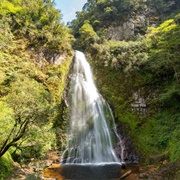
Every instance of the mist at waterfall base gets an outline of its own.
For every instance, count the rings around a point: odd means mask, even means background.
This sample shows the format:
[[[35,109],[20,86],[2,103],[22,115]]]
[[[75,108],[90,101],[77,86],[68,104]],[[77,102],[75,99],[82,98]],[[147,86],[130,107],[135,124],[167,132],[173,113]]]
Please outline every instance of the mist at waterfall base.
[[[69,177],[66,179],[111,179],[119,176],[120,170],[121,165],[123,160],[123,149],[121,149],[121,157],[117,157],[117,156],[113,148],[113,142],[121,142],[121,140],[117,133],[112,112],[109,106],[100,94],[97,89],[93,80],[93,75],[89,64],[86,59],[84,54],[79,51],[75,51],[75,57],[71,77],[68,95],[69,114],[69,118],[67,122],[67,148],[64,152],[62,158],[62,164],[64,168],[64,175]]]

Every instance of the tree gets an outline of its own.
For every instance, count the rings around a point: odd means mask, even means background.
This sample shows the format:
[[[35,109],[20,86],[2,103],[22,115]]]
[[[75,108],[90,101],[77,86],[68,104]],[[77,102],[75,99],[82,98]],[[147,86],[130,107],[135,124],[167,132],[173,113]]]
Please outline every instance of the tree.
[[[94,32],[93,28],[89,22],[90,21],[85,21],[83,25],[79,30],[81,42],[84,44],[82,45],[88,48],[91,44],[92,44],[96,42],[99,38],[95,31]]]
[[[13,1],[2,0],[0,3],[1,10],[0,13],[0,18],[5,19],[6,22],[3,24],[9,25],[11,32],[14,36],[14,40],[24,39],[28,39],[28,47],[34,47],[38,51],[45,49],[45,51],[50,50],[54,52],[60,52],[64,51],[68,54],[71,50],[71,46],[67,44],[72,42],[72,35],[69,34],[69,30],[61,22],[61,15],[60,11],[54,8],[54,2],[50,0],[46,1],[42,0],[35,0],[31,1],[25,0],[11,0]],[[1,40],[1,34],[0,37]]]
[[[48,99],[48,92],[44,89],[42,85],[37,83],[36,81],[26,78],[18,78],[18,80],[13,83],[12,84],[11,92],[7,97],[7,101],[10,108],[7,108],[7,106],[1,103],[2,104],[4,109],[6,110],[4,115],[1,119],[1,127],[2,129],[6,128],[5,124],[6,122],[6,118],[9,122],[9,126],[7,126],[6,133],[1,139],[0,156],[2,156],[11,146],[15,146],[18,141],[24,136],[25,136],[28,130],[32,125],[32,124],[40,126],[40,125],[48,122],[48,118],[50,115],[50,105],[49,103],[50,99]]]
[[[9,107],[8,107],[7,103],[6,103],[2,101],[0,101],[0,130],[1,128],[0,135],[0,140],[1,138],[0,144],[1,152],[4,148],[6,147],[4,147],[7,141],[10,137],[11,132],[15,123],[15,121],[13,117],[14,113],[13,115],[13,109]],[[5,153],[3,152],[2,152],[1,156]]]
[[[180,72],[180,58],[179,60],[180,54],[179,48],[180,36],[180,24],[176,23],[173,19],[170,19],[161,24],[158,28],[151,28],[151,32],[148,36],[148,40],[151,44],[151,46],[149,62],[152,68],[154,68],[155,72],[160,75],[171,76],[172,78],[175,77],[177,82],[180,82],[179,76]],[[177,22],[177,17],[176,20]]]

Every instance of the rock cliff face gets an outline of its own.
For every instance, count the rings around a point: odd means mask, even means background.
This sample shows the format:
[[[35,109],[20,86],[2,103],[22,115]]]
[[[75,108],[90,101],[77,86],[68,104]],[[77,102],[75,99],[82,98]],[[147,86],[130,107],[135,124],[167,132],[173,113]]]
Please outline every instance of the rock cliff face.
[[[142,14],[134,17],[132,17],[127,21],[122,23],[122,25],[116,26],[110,26],[108,29],[108,31],[107,38],[113,40],[128,40],[137,39],[141,34],[145,34],[147,27],[149,24],[149,19],[143,14]]]
[[[148,10],[149,11],[145,10],[139,14],[130,17],[126,22],[122,22],[119,26],[110,26],[108,29],[107,38],[113,40],[134,40],[139,38],[139,36],[145,34],[148,26],[156,26],[158,19],[158,18],[154,16],[153,18],[149,15],[155,13],[155,10],[150,9]]]
[[[144,8],[139,9],[138,12],[130,12],[126,20],[123,20],[119,19],[115,26],[114,24],[108,27],[107,34],[107,39],[112,40],[121,40],[119,41],[126,40],[136,40],[141,36],[139,35],[144,35],[146,32],[148,27],[151,26],[155,27],[160,21],[164,19],[163,13],[164,14],[170,14],[171,9],[173,12],[174,8],[174,7],[178,6],[174,0],[169,0],[166,5],[168,10],[166,11],[168,12],[159,12],[157,7],[154,7],[148,4],[146,4],[142,7]],[[152,1],[151,0],[148,2],[150,3]]]
[[[40,51],[35,51],[35,49],[33,48],[30,49],[31,57],[33,60],[34,58],[34,62],[38,64],[41,69],[43,65],[43,59],[47,61],[51,64],[60,65],[64,60],[68,59],[68,56],[72,56],[73,52],[74,51],[70,51],[69,54],[65,53],[61,53],[53,52],[53,51],[51,52],[47,50],[41,49],[38,50]]]
[[[67,57],[66,58],[65,54],[53,53],[51,53],[47,54],[49,53],[44,53],[44,55],[47,61],[51,63],[52,64],[60,65],[64,59],[65,60]]]

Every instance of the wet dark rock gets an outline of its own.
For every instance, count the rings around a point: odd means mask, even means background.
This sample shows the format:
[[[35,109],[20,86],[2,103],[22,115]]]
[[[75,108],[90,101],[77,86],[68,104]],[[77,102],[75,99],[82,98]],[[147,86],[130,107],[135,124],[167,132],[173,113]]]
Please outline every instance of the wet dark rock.
[[[119,134],[121,138],[121,142],[117,142],[115,149],[115,151],[120,160],[122,160],[126,163],[132,163],[137,164],[139,162],[139,158],[135,149],[132,142],[126,134],[127,133],[123,132],[122,127],[120,124],[118,128],[117,126],[118,135]],[[123,149],[123,157],[121,157],[122,155],[122,151]],[[122,149],[121,148],[122,146]]]
[[[121,167],[122,169],[126,169],[126,164],[124,163],[122,163]]]

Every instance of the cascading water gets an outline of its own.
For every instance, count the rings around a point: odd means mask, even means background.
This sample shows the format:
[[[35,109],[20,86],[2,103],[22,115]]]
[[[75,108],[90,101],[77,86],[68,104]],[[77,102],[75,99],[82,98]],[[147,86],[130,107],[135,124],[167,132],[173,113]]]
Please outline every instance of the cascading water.
[[[115,133],[115,139],[120,137],[117,135],[111,110],[108,105],[99,93],[94,83],[93,78],[92,72],[88,63],[83,53],[75,50],[75,60],[72,74],[71,78],[69,94],[69,118],[67,130],[67,149],[64,153],[65,164],[98,164],[105,163],[103,164],[114,163],[120,163],[120,161],[117,157],[113,149],[112,141],[112,137]],[[114,131],[112,133],[110,129]]]

